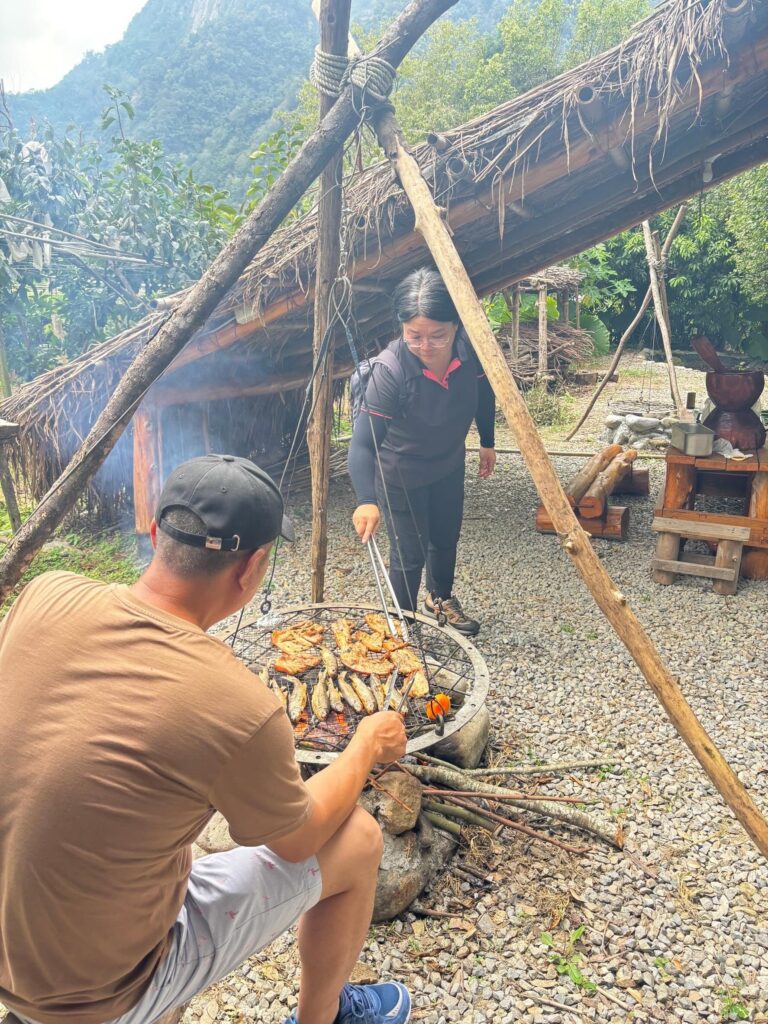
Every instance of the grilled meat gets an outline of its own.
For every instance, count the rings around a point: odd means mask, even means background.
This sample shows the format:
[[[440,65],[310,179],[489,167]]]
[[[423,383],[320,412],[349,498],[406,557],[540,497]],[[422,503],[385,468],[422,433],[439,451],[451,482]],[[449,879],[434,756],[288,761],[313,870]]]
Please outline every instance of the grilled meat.
[[[305,652],[321,643],[324,637],[324,628],[321,623],[305,621],[284,629],[272,631],[272,644],[284,653],[293,655]]]
[[[363,712],[363,706],[354,688],[348,680],[347,673],[342,671],[337,678],[338,687],[344,699],[353,710],[359,713]]]
[[[352,636],[354,629],[354,623],[350,620],[345,618],[341,618],[331,622],[331,629],[338,648],[341,650],[352,645]]]
[[[274,667],[276,671],[289,675],[298,676],[309,670],[318,666],[321,661],[321,656],[309,653],[303,653],[293,654],[281,653],[276,659],[274,663]]]
[[[420,659],[412,649],[406,648],[389,652],[389,658],[394,665],[402,675],[409,675],[422,669],[422,665]]]
[[[354,643],[350,647],[340,650],[340,659],[346,667],[361,675],[389,675],[393,667],[392,662],[384,658],[378,659],[372,657],[362,644]]]
[[[416,698],[427,697],[429,694],[429,685],[425,673],[421,670],[417,670],[407,682],[404,688],[409,691],[409,696]],[[407,688],[410,683],[410,689]]]
[[[363,646],[366,650],[376,653],[382,653],[384,649],[385,638],[383,634],[379,633],[368,633],[362,630],[358,630],[354,635],[354,642]]]
[[[361,678],[353,672],[350,676],[350,682],[361,703],[366,714],[373,714],[377,709],[376,701],[372,692]]]

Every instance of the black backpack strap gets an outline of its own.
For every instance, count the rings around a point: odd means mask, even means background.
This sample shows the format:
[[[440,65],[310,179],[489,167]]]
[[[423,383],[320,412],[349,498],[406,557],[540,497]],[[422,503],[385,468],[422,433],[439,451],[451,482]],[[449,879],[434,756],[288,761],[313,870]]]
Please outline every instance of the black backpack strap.
[[[396,352],[392,347],[388,346],[379,353],[371,363],[380,363],[386,366],[392,374],[398,384],[399,390],[401,411],[405,411],[409,398],[405,370]]]

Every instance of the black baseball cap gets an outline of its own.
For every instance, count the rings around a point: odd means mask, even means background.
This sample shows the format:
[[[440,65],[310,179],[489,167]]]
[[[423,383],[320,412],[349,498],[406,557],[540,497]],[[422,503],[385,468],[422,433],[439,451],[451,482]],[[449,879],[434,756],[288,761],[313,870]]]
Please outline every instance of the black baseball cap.
[[[209,454],[183,463],[170,474],[161,492],[155,517],[159,529],[177,541],[192,546],[224,551],[251,551],[275,540],[278,536],[288,541],[294,541],[293,527],[284,514],[284,503],[278,487],[266,472],[247,459],[232,455]],[[206,536],[189,533],[164,522],[163,517],[168,510],[179,507],[188,509],[202,520],[206,528]]]

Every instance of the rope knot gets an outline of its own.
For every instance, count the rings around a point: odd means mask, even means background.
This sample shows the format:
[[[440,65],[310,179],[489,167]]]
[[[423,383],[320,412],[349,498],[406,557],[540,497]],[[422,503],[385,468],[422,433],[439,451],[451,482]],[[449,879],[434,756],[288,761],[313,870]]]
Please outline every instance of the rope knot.
[[[310,69],[310,80],[320,93],[336,99],[346,86],[350,84],[363,95],[363,99],[378,104],[386,102],[394,86],[396,73],[392,65],[384,59],[371,54],[351,59],[346,56],[326,53],[319,46],[315,48],[315,57]]]

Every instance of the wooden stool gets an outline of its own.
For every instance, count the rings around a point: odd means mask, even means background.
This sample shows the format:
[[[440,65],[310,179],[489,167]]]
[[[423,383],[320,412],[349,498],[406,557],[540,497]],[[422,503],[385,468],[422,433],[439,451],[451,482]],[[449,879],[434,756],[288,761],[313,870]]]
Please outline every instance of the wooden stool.
[[[768,575],[768,451],[761,449],[740,462],[717,455],[695,457],[670,447],[666,457],[667,470],[664,488],[655,512],[653,530],[658,533],[655,558],[652,563],[654,581],[664,585],[673,584],[676,573],[712,578],[714,592],[725,595],[736,593],[740,571],[759,579]],[[695,510],[694,505],[697,494],[718,496],[743,497],[746,508],[744,515],[729,515]],[[715,556],[680,552],[682,538],[702,540],[717,546]]]
[[[665,585],[673,584],[676,574],[692,575],[713,579],[713,591],[724,596],[736,593],[741,565],[743,545],[750,537],[749,529],[738,527],[700,523],[682,523],[673,519],[656,518],[651,528],[659,534],[656,547],[656,557],[652,560],[653,576],[655,582]],[[713,556],[688,552],[679,553],[682,537],[717,542],[717,554]]]

